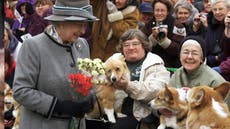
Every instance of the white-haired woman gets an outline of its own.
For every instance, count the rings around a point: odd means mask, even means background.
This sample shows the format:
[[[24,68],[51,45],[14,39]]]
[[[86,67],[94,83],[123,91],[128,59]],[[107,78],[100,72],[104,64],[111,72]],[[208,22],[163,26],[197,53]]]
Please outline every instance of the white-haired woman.
[[[85,31],[88,22],[95,21],[98,19],[92,15],[92,8],[88,0],[80,0],[76,1],[70,0],[57,0],[53,8],[53,14],[45,18],[50,21],[52,25],[46,28],[45,32],[28,39],[24,41],[22,46],[18,55],[18,61],[16,67],[13,89],[13,95],[15,99],[21,106],[21,112],[19,129],[69,129],[73,117],[75,117],[76,125],[80,128],[85,129],[84,114],[92,110],[94,103],[94,93],[90,94],[83,100],[73,99],[70,93],[70,82],[67,75],[80,71],[76,67],[76,61],[80,58],[89,58],[89,48],[86,40],[80,37]]]

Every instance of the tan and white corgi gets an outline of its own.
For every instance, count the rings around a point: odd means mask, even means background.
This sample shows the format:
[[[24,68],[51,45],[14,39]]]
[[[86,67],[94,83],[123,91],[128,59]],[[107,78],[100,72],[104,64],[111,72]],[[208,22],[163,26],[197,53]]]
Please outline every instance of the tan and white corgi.
[[[186,99],[186,95],[187,89],[177,89],[173,87],[166,86],[161,90],[159,91],[156,98],[151,101],[149,103],[152,108],[156,110],[166,110],[171,112],[171,114],[172,115],[168,116],[161,114],[160,117],[160,124],[157,129],[165,129],[166,127],[170,127],[174,129],[185,129],[186,119],[188,111],[188,105]]]
[[[210,86],[201,86],[193,87],[188,93],[189,110],[187,119],[186,124],[187,129],[230,129],[230,115],[228,107],[224,100],[227,95],[230,88],[230,82],[226,82],[214,88],[208,87]]]
[[[106,115],[108,119],[111,123],[115,123],[116,121],[114,114],[115,112],[119,114],[117,115],[123,117],[123,114],[120,113],[121,107],[122,104],[125,97],[127,97],[127,95],[123,90],[119,90],[114,87],[113,84],[115,82],[121,79],[122,76],[126,76],[130,81],[130,72],[126,64],[125,59],[123,55],[119,53],[116,53],[106,60],[105,65],[105,73],[107,78],[107,82],[105,85],[101,85],[99,86],[97,91],[98,103],[96,103],[94,109],[91,113],[87,114],[88,117],[93,118],[98,118],[100,114],[100,107],[102,110],[101,112]],[[100,106],[97,105],[99,104]]]

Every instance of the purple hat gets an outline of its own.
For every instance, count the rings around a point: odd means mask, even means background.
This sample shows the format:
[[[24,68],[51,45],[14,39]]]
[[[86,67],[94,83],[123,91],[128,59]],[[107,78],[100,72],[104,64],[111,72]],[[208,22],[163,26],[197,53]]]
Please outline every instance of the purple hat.
[[[143,2],[139,5],[139,9],[141,13],[153,13],[152,3],[150,2]]]

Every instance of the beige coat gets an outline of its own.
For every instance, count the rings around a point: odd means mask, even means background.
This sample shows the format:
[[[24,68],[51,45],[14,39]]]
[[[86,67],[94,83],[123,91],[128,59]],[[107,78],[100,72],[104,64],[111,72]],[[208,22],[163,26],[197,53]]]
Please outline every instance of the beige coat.
[[[134,99],[133,112],[134,115],[137,120],[139,120],[146,117],[146,116],[150,114],[152,109],[148,106],[149,101],[150,101],[157,96],[156,95],[160,89],[161,90],[165,85],[166,84],[168,84],[170,78],[170,74],[165,68],[163,60],[157,55],[150,52],[149,51],[146,58],[143,63],[141,70],[140,76],[140,80],[139,81],[135,81],[129,82],[126,91],[130,97]]]

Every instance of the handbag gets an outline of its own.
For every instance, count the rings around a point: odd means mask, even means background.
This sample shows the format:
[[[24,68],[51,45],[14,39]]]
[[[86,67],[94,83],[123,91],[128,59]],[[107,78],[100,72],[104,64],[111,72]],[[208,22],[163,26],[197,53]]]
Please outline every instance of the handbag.
[[[86,129],[109,129],[109,128],[111,124],[111,123],[105,120],[101,119],[92,119],[86,118]]]
[[[85,118],[86,122],[86,129],[109,129],[111,124],[112,123],[107,120],[107,116],[105,115],[103,115],[101,107],[97,97],[96,95],[96,102],[98,103],[98,107],[100,115],[101,116],[97,119]]]

